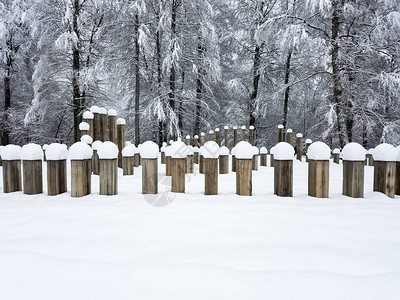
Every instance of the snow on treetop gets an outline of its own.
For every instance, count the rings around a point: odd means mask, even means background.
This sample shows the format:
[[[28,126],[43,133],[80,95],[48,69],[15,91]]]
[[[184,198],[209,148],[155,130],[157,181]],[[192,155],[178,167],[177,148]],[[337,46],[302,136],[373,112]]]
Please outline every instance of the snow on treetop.
[[[309,159],[314,160],[329,160],[330,158],[331,152],[331,148],[330,150],[329,146],[322,142],[318,141],[311,144],[308,149],[308,153],[307,154]]]
[[[1,154],[2,160],[20,160],[21,158],[21,147],[17,145],[9,144],[4,147]]]
[[[292,133],[293,132],[292,129],[287,129],[287,133]]]
[[[344,146],[342,150],[342,159],[346,161],[364,161],[365,159],[365,155],[367,152],[365,148],[364,148],[359,144],[355,142],[351,142]]]
[[[190,145],[185,146],[187,147],[187,155],[189,156],[190,155],[194,155],[194,148]]]
[[[233,130],[237,130],[237,126],[233,126]]]
[[[97,106],[92,106],[90,109],[90,113],[91,111],[94,115],[94,113],[99,113],[99,107]]]
[[[339,154],[340,153],[340,149],[336,148],[335,148],[332,153],[335,154]]]
[[[199,152],[199,149],[196,145],[194,148],[193,146],[194,152]]]
[[[97,151],[99,147],[102,143],[100,140],[97,140],[93,142],[91,146],[92,146],[92,149]]]
[[[306,141],[306,144],[311,144],[312,142],[312,140],[310,139],[306,139],[305,143]]]
[[[252,159],[253,155],[253,152],[252,145],[246,141],[240,141],[240,142],[236,144],[236,145],[232,150],[232,155],[233,155],[238,159]]]
[[[249,128],[250,130],[254,130],[255,128],[252,124]]]
[[[258,155],[259,153],[259,149],[255,146],[252,147],[253,153],[254,155]]]
[[[81,122],[79,125],[79,130],[84,130],[88,131],[90,127],[90,126],[89,124],[85,122]]]
[[[65,144],[53,143],[49,145],[46,150],[46,160],[54,161],[55,160],[66,160],[68,157],[68,152],[67,147]]]
[[[393,145],[385,143],[382,143],[375,147],[375,148],[373,152],[373,157],[375,161],[397,161],[397,153],[396,149]]]
[[[151,141],[147,141],[143,143],[140,148],[140,154],[142,158],[147,159],[154,159],[158,157],[159,153],[159,148],[157,144],[155,142]]]
[[[224,156],[229,155],[229,150],[226,146],[222,146],[221,148],[220,146],[219,152],[219,156]]]
[[[281,123],[279,126],[278,124],[278,129],[283,129],[284,127]]]
[[[93,119],[94,117],[93,113],[90,111],[85,111],[83,114],[83,119]]]
[[[224,126],[225,131],[226,130],[230,128],[228,126]]]
[[[209,134],[213,134],[214,132],[215,131],[211,130],[210,129]]]
[[[205,133],[203,132],[201,132],[201,136],[205,136]]]
[[[215,132],[219,132],[221,130],[219,128],[215,128]]]
[[[187,151],[186,144],[181,141],[176,141],[170,146],[171,150],[170,148],[171,157],[174,158],[186,158],[187,156]]]
[[[303,137],[302,133],[298,133],[297,132],[296,137],[301,138]]]
[[[99,157],[99,159],[115,159],[118,157],[118,153],[119,153],[117,145],[110,141],[104,141],[99,147],[97,152]]]
[[[199,137],[200,136],[196,135],[195,134],[194,139],[198,139]]]
[[[246,129],[246,127],[247,126],[243,125],[241,127],[242,131],[244,129]]]
[[[42,160],[43,158],[43,151],[41,146],[37,144],[31,143],[30,143],[23,146],[21,152],[21,156],[22,160],[31,160],[29,161],[36,160]]]
[[[85,143],[81,142],[75,142],[69,149],[69,156],[71,160],[84,160],[89,159],[91,158],[93,154],[93,150],[90,146]]]
[[[93,140],[91,136],[89,135],[83,135],[80,140],[85,143],[90,145],[91,143],[92,145]]]
[[[109,117],[110,116],[117,116],[117,111],[114,109],[109,109],[107,113]]]
[[[98,109],[98,113],[104,115],[106,115],[107,114],[107,110],[103,107],[102,107]]]
[[[124,118],[118,118],[117,121],[117,125],[126,125],[126,122]]]
[[[121,151],[123,157],[133,157],[135,154],[135,147],[132,145],[128,145],[126,146],[122,149],[122,153]]]
[[[260,150],[260,154],[268,154],[268,151],[266,147],[261,147]]]
[[[212,141],[207,141],[200,149],[200,154],[205,158],[218,158],[219,154],[219,146],[216,142]]]
[[[280,142],[274,146],[274,159],[277,160],[293,160],[294,156],[294,150],[293,146],[288,143],[284,142]]]

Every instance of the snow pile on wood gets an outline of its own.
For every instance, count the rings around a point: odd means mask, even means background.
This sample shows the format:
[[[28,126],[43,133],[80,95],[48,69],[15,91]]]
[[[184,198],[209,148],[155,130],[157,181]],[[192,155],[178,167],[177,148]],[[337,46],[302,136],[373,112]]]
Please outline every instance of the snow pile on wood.
[[[275,154],[274,155],[274,159],[277,160],[293,160],[294,158],[294,150],[293,146],[288,143],[284,142],[280,142],[273,147],[273,153],[271,148],[271,153]]]
[[[89,135],[83,135],[80,140],[82,140],[80,141],[90,145],[91,143],[92,145],[93,140],[91,136]]]
[[[322,142],[318,141],[311,144],[308,149],[308,153],[307,154],[309,159],[314,160],[330,160],[331,150],[328,145]]]
[[[373,157],[375,161],[397,161],[397,153],[396,149],[393,145],[385,143],[381,143],[383,144],[380,144],[376,147],[375,148],[373,152]]]
[[[114,109],[109,109],[107,113],[109,117],[110,116],[117,116],[117,111]]]
[[[254,155],[258,155],[259,153],[259,149],[255,146],[252,147],[253,153]]]
[[[117,121],[117,125],[126,125],[126,122],[124,118],[118,118]]]
[[[53,143],[49,145],[46,150],[46,160],[51,160],[49,161],[58,160],[66,160],[68,157],[68,152],[67,147],[65,144]]]
[[[31,143],[30,143],[23,146],[21,152],[21,159],[24,160],[42,160],[43,158],[43,151],[41,146],[37,144]]]
[[[98,113],[102,115],[106,115],[107,114],[107,110],[103,107],[102,107],[98,109]]]
[[[364,148],[359,144],[355,142],[351,142],[344,146],[342,150],[342,159],[346,161],[363,161],[365,160],[365,156],[367,152],[365,148]]]
[[[229,150],[226,146],[222,146],[221,148],[220,146],[219,152],[219,156],[225,156],[229,155]]]
[[[159,153],[159,148],[157,144],[155,142],[151,141],[147,141],[142,144],[141,145],[140,150],[140,154],[142,158],[149,159],[154,159],[158,157]]]
[[[94,113],[99,113],[99,109],[101,109],[97,106],[93,106],[90,108],[90,113],[91,111],[94,115]]]
[[[292,133],[293,132],[292,129],[287,129],[287,133]]]
[[[232,150],[232,155],[233,155],[238,159],[252,159],[253,155],[253,152],[252,145],[246,141],[240,141],[240,142],[236,144],[236,145]]]
[[[190,155],[194,155],[194,148],[190,145],[185,146],[187,147],[187,155],[189,156]]]
[[[200,154],[205,158],[218,158],[219,154],[219,146],[216,142],[212,141],[207,141],[200,149]]]
[[[92,146],[92,149],[97,151],[100,146],[102,143],[101,141],[97,140],[93,142],[91,146]]]
[[[85,143],[81,142],[75,142],[69,149],[69,158],[72,160],[80,160],[91,159],[91,158],[93,154],[93,150],[90,146]]]
[[[306,139],[305,143],[307,144],[311,144],[312,142],[312,140],[310,139]]]
[[[340,154],[340,149],[336,148],[331,152],[334,154]]]
[[[170,147],[170,153],[172,158],[186,158],[187,156],[187,151],[186,144],[181,141],[175,141]]]
[[[1,154],[2,160],[20,160],[21,158],[21,147],[17,145],[9,144],[4,147]]]
[[[81,122],[79,125],[79,130],[84,130],[88,131],[90,127],[90,126],[89,124],[85,122]]]
[[[94,119],[94,117],[93,112],[89,111],[85,111],[83,114],[83,119]]]
[[[127,145],[129,146],[125,146],[122,150],[122,156],[125,157],[133,157],[135,154],[135,147],[132,145]]]
[[[298,138],[302,138],[303,137],[302,133],[297,133],[296,136]]]
[[[280,129],[283,129],[285,127],[281,124],[277,126],[279,130]]]
[[[260,154],[268,154],[268,152],[267,148],[263,146],[263,147],[260,148]]]
[[[106,141],[102,143],[98,149],[97,154],[98,152],[99,159],[115,159],[118,157],[118,153],[119,153],[117,145],[110,141]]]

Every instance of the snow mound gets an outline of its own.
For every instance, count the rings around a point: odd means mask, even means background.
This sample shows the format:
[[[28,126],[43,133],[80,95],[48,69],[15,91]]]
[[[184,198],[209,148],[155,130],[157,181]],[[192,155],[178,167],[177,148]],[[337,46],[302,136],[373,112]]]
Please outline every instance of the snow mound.
[[[125,146],[129,146],[133,144],[129,141],[126,141],[125,144]]]
[[[69,158],[72,160],[82,160],[91,159],[91,158],[93,154],[93,150],[90,146],[85,143],[81,142],[75,142],[69,149]]]
[[[246,127],[247,126],[243,125],[241,127],[242,130],[246,129]]]
[[[281,124],[277,126],[279,130],[280,129],[283,129],[285,127]]]
[[[340,153],[340,149],[336,148],[335,148],[332,153],[335,154],[339,154]]]
[[[166,144],[168,143],[164,142],[163,141],[162,146],[166,147],[168,145]]]
[[[253,153],[254,155],[258,155],[259,153],[259,149],[255,146],[252,147]]]
[[[190,155],[194,155],[194,149],[191,145],[187,145],[187,155],[189,156]]]
[[[307,154],[309,159],[314,160],[330,160],[331,150],[328,145],[322,142],[318,141],[311,144],[308,149],[308,153]]]
[[[199,149],[196,145],[194,148],[193,146],[194,152],[199,152]]]
[[[84,130],[88,131],[90,127],[90,126],[89,124],[85,122],[81,122],[79,125],[79,130]]]
[[[277,160],[293,160],[294,156],[294,150],[293,146],[288,143],[284,142],[280,142],[274,146],[274,159]]]
[[[375,147],[375,148],[373,152],[373,157],[375,161],[397,161],[397,153],[396,149],[393,145],[385,143],[382,143]]]
[[[312,142],[312,140],[310,139],[306,139],[305,143],[307,144],[311,144]]]
[[[268,154],[268,151],[266,147],[261,147],[260,150],[260,154]]]
[[[240,141],[240,142],[236,144],[236,145],[232,150],[232,155],[233,155],[238,159],[252,159],[253,155],[253,152],[252,145],[246,141]]]
[[[170,148],[171,157],[174,158],[186,158],[187,156],[187,151],[186,144],[181,141],[176,141],[170,146],[171,150]]]
[[[250,130],[254,130],[255,128],[252,124],[249,128]]]
[[[201,132],[201,136],[205,136],[205,133],[203,132]]]
[[[296,136],[298,138],[302,138],[303,137],[302,133],[297,133]]]
[[[226,146],[222,146],[221,148],[220,146],[219,152],[219,156],[225,156],[229,155],[229,150]]]
[[[187,135],[186,137],[187,141],[189,139],[190,141],[190,135]]]
[[[50,146],[48,144],[44,144],[42,148],[45,152],[46,151],[48,146]]]
[[[287,129],[287,133],[292,133],[293,132],[292,129]]]
[[[98,153],[99,159],[115,159],[118,157],[118,153],[119,153],[117,145],[110,141],[106,141],[102,143],[98,149]]]
[[[102,143],[101,141],[97,140],[93,142],[91,146],[92,146],[92,149],[97,151],[100,146]]]
[[[216,142],[212,141],[207,141],[200,149],[200,154],[205,158],[218,158],[219,156],[219,146]]]
[[[364,148],[359,144],[355,142],[351,142],[344,146],[342,150],[342,159],[346,161],[363,161],[365,160],[365,156],[367,152],[365,148]]]
[[[2,151],[2,160],[20,160],[21,158],[21,147],[17,145],[9,144],[4,147]]]
[[[122,156],[125,157],[133,157],[135,154],[135,147],[132,145],[129,145],[125,146],[122,150]]]
[[[91,136],[89,135],[83,135],[80,140],[85,143],[90,145],[91,143],[92,145],[93,140]]]
[[[53,143],[49,145],[46,150],[46,159],[51,161],[58,160],[66,160],[68,157],[68,152],[67,147],[65,144]]]
[[[141,152],[142,144],[139,144],[136,149],[136,153],[141,154]]]
[[[90,113],[91,111],[94,115],[94,113],[99,113],[99,107],[97,106],[92,106],[90,109]]]
[[[200,136],[196,135],[195,134],[194,139],[198,139],[199,137]]]
[[[85,111],[83,114],[83,119],[93,119],[94,117],[93,112],[89,111]]]
[[[230,128],[228,126],[224,126],[224,129],[227,130]]]
[[[126,125],[126,122],[124,118],[118,118],[117,121],[117,125]]]
[[[233,130],[237,130],[237,126],[233,126]]]
[[[102,107],[98,109],[98,113],[102,115],[106,115],[107,114],[107,110],[103,107]]]
[[[147,141],[142,144],[141,145],[140,150],[140,154],[142,158],[149,159],[154,159],[158,157],[159,153],[159,148],[157,144],[155,142],[151,141]]]
[[[37,144],[31,143],[28,144],[23,146],[21,152],[21,156],[22,160],[30,160],[28,161],[37,160],[42,160],[43,158],[43,151],[41,146]]]
[[[110,116],[117,116],[117,111],[114,109],[109,109],[107,113],[109,117]]]
[[[368,151],[368,154],[373,154],[374,148],[370,148]]]
[[[221,130],[219,128],[215,128],[215,132],[219,132]]]
[[[211,129],[209,132],[210,135],[214,133],[213,129],[212,131]]]

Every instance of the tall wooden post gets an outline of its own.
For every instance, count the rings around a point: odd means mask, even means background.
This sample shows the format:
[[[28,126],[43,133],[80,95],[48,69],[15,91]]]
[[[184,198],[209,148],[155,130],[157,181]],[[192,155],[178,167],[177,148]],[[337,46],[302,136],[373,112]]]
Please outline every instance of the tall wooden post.
[[[229,172],[229,151],[228,147],[224,146],[222,146],[219,151],[219,174],[228,174]]]
[[[68,153],[67,146],[63,144],[53,143],[47,147],[47,185],[48,195],[51,196],[56,195],[67,192],[67,163]]]
[[[229,148],[228,142],[229,144],[229,131],[228,133],[229,128],[228,126],[224,126],[224,146],[228,147]]]
[[[333,162],[337,164],[339,164],[340,158],[340,150],[337,148],[335,148],[332,153],[333,155]]]
[[[273,146],[270,150],[270,166],[273,167],[274,167],[274,148]]]
[[[188,136],[187,134],[186,139],[186,145],[190,145],[190,139],[191,139],[189,134]]]
[[[194,149],[194,153],[193,160],[195,164],[199,164],[199,148],[195,146]]]
[[[277,144],[274,148],[274,193],[279,196],[286,197],[293,197],[293,161],[294,149],[290,144],[283,142]]]
[[[94,138],[93,138],[96,142],[96,140],[100,140],[101,142],[100,129],[100,124],[99,107],[97,106],[92,106],[90,109],[90,110],[93,114],[93,132]]]
[[[311,144],[312,144],[312,140],[310,139],[306,139],[306,146],[305,150],[306,158],[306,162],[308,162],[308,149]]]
[[[215,130],[215,141],[218,145],[222,144],[220,142],[220,130],[221,129],[217,128]]]
[[[194,149],[191,145],[187,145],[187,149],[186,166],[186,173],[193,173],[194,167]]]
[[[292,129],[287,129],[286,134],[286,142],[290,144],[291,146],[292,144],[292,136],[293,132],[292,134]]]
[[[108,140],[112,142],[117,145],[117,114],[116,110],[112,109],[108,110]]]
[[[42,164],[43,152],[41,146],[36,144],[27,144],[22,147],[21,155],[23,162],[23,192],[30,195],[35,194],[39,194],[43,193],[43,187]]]
[[[5,146],[2,150],[3,172],[3,189],[4,193],[8,193],[18,191],[22,191],[21,172],[21,147],[16,145],[9,144]]]
[[[260,150],[260,166],[267,166],[267,157],[268,151],[266,147],[261,147]]]
[[[4,146],[0,145],[0,166],[2,166],[2,159],[1,154],[4,148]]]
[[[375,148],[373,153],[374,159],[374,182],[373,191],[377,191],[383,193],[389,197],[394,198],[395,190],[396,169],[397,153],[396,148],[389,144],[384,143],[379,145]]]
[[[92,159],[92,170],[93,174],[98,175],[100,174],[99,159],[97,152],[98,149],[102,143],[102,142],[98,140],[98,141],[93,142],[92,145],[93,152]]]
[[[241,141],[246,141],[246,126],[242,125],[244,126],[241,126]]]
[[[93,122],[94,116],[92,112],[90,111],[86,111],[85,113],[84,111],[82,118],[83,116],[83,122],[89,124],[89,133],[88,133],[92,138],[94,141],[95,139],[93,128],[94,127]]]
[[[281,142],[285,141],[284,140],[284,126],[282,125],[278,125],[278,143]]]
[[[250,144],[254,146],[255,144],[255,128],[252,124],[249,128],[249,140]]]
[[[236,146],[237,142],[237,126],[233,126],[233,145],[232,149]],[[234,154],[232,151],[232,172],[236,172],[236,159]]]
[[[302,137],[303,137],[301,133],[297,133],[296,136],[296,145],[297,153],[296,157],[297,155],[297,160],[302,160]]]
[[[194,147],[199,147],[199,137],[200,136],[196,135],[194,137]]]
[[[211,130],[209,132],[209,141],[214,141],[214,132],[215,131]]]
[[[118,167],[122,168],[122,150],[125,146],[126,138],[126,123],[125,119],[122,118],[118,118],[117,121],[117,140],[119,153],[118,154]]]
[[[308,171],[308,195],[319,198],[329,198],[329,163],[331,150],[325,143],[321,142],[316,142],[309,146],[308,153],[309,160]]]

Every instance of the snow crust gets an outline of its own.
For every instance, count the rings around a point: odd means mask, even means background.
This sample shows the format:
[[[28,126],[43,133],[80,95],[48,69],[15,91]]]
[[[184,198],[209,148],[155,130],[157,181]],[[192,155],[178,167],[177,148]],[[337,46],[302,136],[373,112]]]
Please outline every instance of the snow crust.
[[[277,126],[279,130],[280,129],[283,129],[285,127],[281,124]]]
[[[312,142],[312,140],[310,139],[306,139],[305,143],[307,144],[311,144]]]
[[[259,153],[259,149],[255,146],[252,147],[253,153],[254,155],[258,155]]]
[[[93,154],[93,150],[88,144],[81,142],[75,142],[69,149],[69,158],[72,160],[82,160],[91,159],[91,158]]]
[[[90,108],[90,113],[91,111],[94,115],[94,113],[99,113],[99,109],[101,109],[97,106],[93,106]]]
[[[274,146],[274,159],[277,160],[293,160],[294,158],[294,150],[293,146],[288,143],[284,142],[280,142]]]
[[[83,135],[80,140],[85,143],[90,145],[91,143],[92,145],[93,140],[91,136],[89,135]]]
[[[94,119],[94,117],[93,112],[89,111],[85,111],[83,114],[83,119]]]
[[[117,125],[126,125],[126,122],[124,118],[118,118],[117,121]]]
[[[110,141],[104,141],[99,147],[97,153],[99,157],[99,159],[116,159],[118,156],[119,151],[117,145]]]
[[[342,150],[342,159],[346,161],[363,161],[365,160],[365,156],[367,152],[365,148],[364,148],[359,144],[355,142],[352,142],[345,145]]]
[[[205,158],[218,158],[219,156],[219,146],[216,142],[212,141],[207,141],[200,149],[200,154]]]
[[[293,132],[292,129],[287,129],[287,133],[292,133]]]
[[[190,145],[185,146],[187,147],[187,155],[189,156],[190,155],[194,155],[194,147]]]
[[[125,157],[133,157],[135,154],[135,147],[132,145],[129,145],[125,146],[122,150],[122,156]]]
[[[302,133],[297,133],[296,136],[298,138],[302,138],[303,137]]]
[[[229,148],[225,147],[227,146],[222,146],[221,148],[220,146],[219,152],[219,156],[224,156],[229,155]]]
[[[340,149],[336,148],[334,149],[333,149],[332,153],[335,154],[340,154]]]
[[[1,154],[2,160],[20,160],[21,158],[21,147],[17,145],[10,144],[5,146],[4,147]]]
[[[307,154],[309,159],[314,160],[330,160],[331,152],[331,150],[328,145],[320,141],[318,141],[311,144],[308,149],[308,153]]]
[[[232,150],[232,155],[233,155],[238,159],[252,159],[253,155],[253,151],[252,146],[249,142],[245,141],[240,141],[240,142],[236,144],[236,145]]]
[[[109,117],[110,116],[117,116],[117,111],[114,109],[109,109],[107,113]]]
[[[260,148],[260,154],[268,154],[268,152],[267,148],[263,146],[263,147]]]
[[[155,142],[151,141],[147,141],[142,144],[141,145],[140,150],[140,154],[142,158],[149,159],[154,159],[158,157],[159,153],[159,148],[157,144]]]
[[[42,160],[43,158],[43,151],[41,146],[37,144],[31,143],[30,143],[23,146],[21,152],[21,159],[24,160],[30,160],[28,161],[37,160]]]
[[[68,152],[67,145],[58,143],[53,143],[49,145],[46,150],[46,160],[54,161],[57,160],[66,160],[68,157]]]
[[[90,127],[90,126],[89,124],[85,122],[81,122],[79,125],[79,130],[84,130],[88,131]]]
[[[92,149],[97,151],[100,146],[102,143],[100,140],[97,140],[93,142],[91,146],[92,146]]]
[[[373,157],[375,161],[397,161],[397,153],[396,149],[393,145],[385,143],[382,143],[375,147],[375,148],[373,152]]]
[[[171,150],[170,148],[171,157],[174,158],[186,158],[187,156],[187,150],[186,145],[184,142],[180,141],[176,141],[170,146]]]
[[[98,109],[98,113],[102,115],[106,115],[107,114],[107,110],[103,107],[101,107]]]

